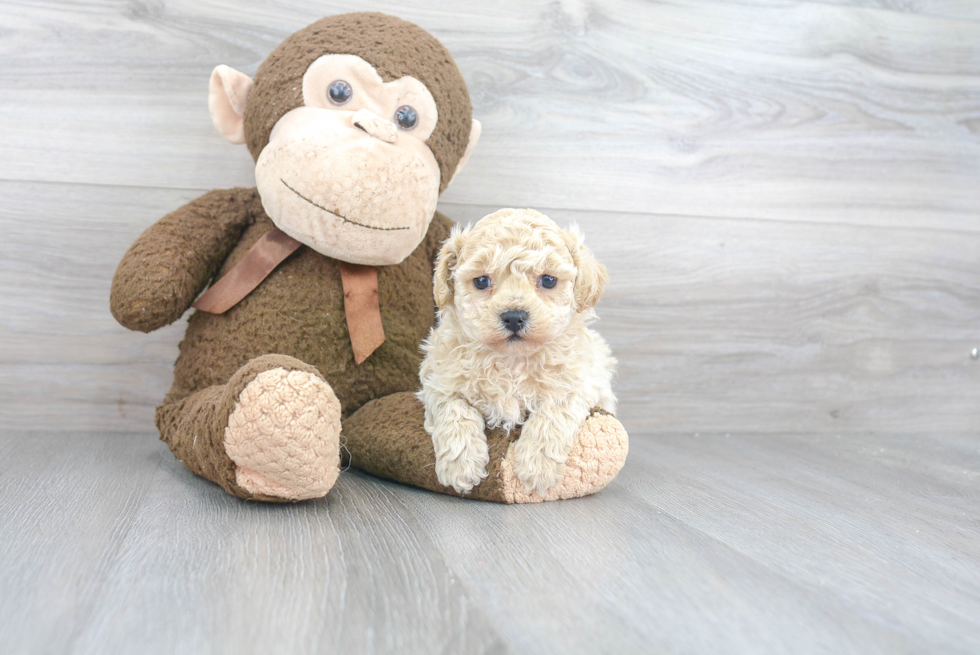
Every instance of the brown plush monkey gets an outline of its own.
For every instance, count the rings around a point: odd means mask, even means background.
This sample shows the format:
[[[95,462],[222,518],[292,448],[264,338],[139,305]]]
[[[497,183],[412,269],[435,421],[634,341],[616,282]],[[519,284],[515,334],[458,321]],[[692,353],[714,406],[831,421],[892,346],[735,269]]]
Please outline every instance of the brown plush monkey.
[[[212,191],[159,220],[142,234],[123,257],[112,283],[111,312],[126,328],[148,332],[175,321],[195,303],[175,367],[174,383],[155,418],[161,437],[188,468],[239,497],[271,501],[293,501],[324,496],[337,480],[342,440],[353,467],[448,494],[433,476],[433,445],[422,427],[422,407],[411,393],[418,388],[419,344],[433,324],[432,266],[441,242],[448,236],[451,222],[435,210],[437,198],[468,158],[480,135],[462,76],[445,47],[418,26],[384,14],[358,13],[325,18],[288,37],[260,66],[254,80],[223,65],[211,77],[209,105],[217,130],[233,143],[246,143],[256,161],[256,188]],[[566,466],[566,477],[545,496],[529,496],[513,477],[509,446],[519,435],[492,432],[490,476],[470,497],[503,502],[524,502],[582,495],[601,489],[620,470],[626,454],[626,434],[615,418],[597,413],[588,420]]]

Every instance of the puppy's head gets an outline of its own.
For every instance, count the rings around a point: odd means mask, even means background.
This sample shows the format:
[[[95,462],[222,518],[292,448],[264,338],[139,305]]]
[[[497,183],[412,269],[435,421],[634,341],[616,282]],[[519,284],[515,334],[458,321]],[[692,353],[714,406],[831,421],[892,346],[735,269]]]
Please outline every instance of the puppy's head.
[[[502,351],[525,352],[534,350],[557,337],[566,329],[575,314],[591,309],[601,298],[607,275],[606,270],[584,246],[577,230],[562,231],[552,220],[533,210],[504,209],[482,218],[474,227],[465,230],[455,229],[440,251],[434,276],[434,296],[439,309],[453,308],[467,337]]]

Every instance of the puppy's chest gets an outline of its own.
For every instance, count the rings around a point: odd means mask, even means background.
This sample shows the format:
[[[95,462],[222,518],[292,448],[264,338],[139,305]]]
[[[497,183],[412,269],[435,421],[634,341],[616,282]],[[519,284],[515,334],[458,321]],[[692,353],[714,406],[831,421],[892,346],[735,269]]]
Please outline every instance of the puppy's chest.
[[[535,411],[548,396],[550,390],[555,388],[548,371],[541,368],[522,364],[508,365],[504,362],[496,362],[494,366],[481,370],[473,370],[467,377],[466,400],[483,414],[486,421],[491,427],[504,427],[509,429],[526,421],[530,413]]]

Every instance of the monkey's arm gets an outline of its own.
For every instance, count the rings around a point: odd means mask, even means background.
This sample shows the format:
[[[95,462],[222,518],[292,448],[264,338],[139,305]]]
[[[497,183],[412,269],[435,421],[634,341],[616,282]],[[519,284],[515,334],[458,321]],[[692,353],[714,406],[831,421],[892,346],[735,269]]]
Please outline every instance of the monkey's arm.
[[[110,309],[117,322],[130,329],[149,332],[171,323],[181,316],[216,272],[239,240],[245,227],[253,222],[256,211],[261,211],[261,205],[255,189],[236,188],[228,190],[213,190],[165,216],[151,226],[135,241],[122,258],[113,279],[110,296]]]

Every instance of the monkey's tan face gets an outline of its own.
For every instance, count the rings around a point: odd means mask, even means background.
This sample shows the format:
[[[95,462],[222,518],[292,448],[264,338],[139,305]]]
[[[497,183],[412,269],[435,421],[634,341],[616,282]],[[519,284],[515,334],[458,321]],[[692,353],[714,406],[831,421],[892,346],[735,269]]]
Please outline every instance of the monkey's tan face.
[[[322,254],[347,262],[370,265],[395,265],[411,254],[424,237],[436,208],[440,182],[439,165],[425,142],[438,120],[435,103],[425,86],[413,78],[403,78],[384,84],[371,65],[354,55],[326,55],[312,64],[303,79],[304,106],[291,110],[277,122],[256,164],[256,182],[265,210],[278,228]]]
[[[302,105],[292,108],[276,121],[258,157],[256,167],[257,187],[267,214],[280,229],[317,251],[345,262],[369,265],[390,265],[402,262],[421,242],[432,219],[442,182],[440,164],[427,143],[439,121],[437,104],[428,88],[415,77],[404,76],[385,83],[371,63],[351,54],[326,54],[311,62],[302,77]],[[230,143],[245,143],[245,109],[255,85],[249,76],[223,65],[214,69],[209,86],[209,109],[216,128]],[[464,153],[455,163],[454,175],[460,171],[480,137],[480,122],[472,118]],[[296,102],[284,94],[283,102]]]

